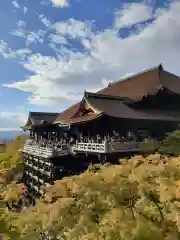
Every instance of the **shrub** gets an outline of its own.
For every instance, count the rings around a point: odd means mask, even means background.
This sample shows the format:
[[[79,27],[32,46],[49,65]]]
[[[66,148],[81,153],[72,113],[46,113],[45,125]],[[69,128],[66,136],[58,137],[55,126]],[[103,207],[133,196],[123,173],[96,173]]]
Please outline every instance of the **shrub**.
[[[147,140],[147,142],[144,142],[140,143],[139,148],[140,148],[140,152],[148,154],[149,153],[154,153],[159,149],[160,143],[158,141],[154,140]]]
[[[159,149],[159,151],[161,154],[172,155],[176,156],[180,155],[180,131],[178,130],[171,133],[168,133],[165,139],[163,140]]]

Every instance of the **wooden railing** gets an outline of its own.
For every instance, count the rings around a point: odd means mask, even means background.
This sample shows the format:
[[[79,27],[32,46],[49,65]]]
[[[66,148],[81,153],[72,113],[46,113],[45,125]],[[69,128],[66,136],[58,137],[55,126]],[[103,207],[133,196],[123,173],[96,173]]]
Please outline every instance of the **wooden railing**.
[[[115,142],[106,141],[103,143],[92,143],[78,142],[75,144],[70,146],[65,149],[61,149],[55,148],[54,149],[50,148],[46,148],[37,146],[33,146],[26,144],[21,151],[24,152],[37,156],[45,158],[50,158],[58,156],[64,156],[70,154],[76,154],[79,152],[108,153],[136,151],[140,150],[139,149],[140,143],[135,141],[119,142],[113,141]],[[50,163],[45,161],[39,160],[42,164],[50,165]]]
[[[103,142],[102,144],[100,143],[86,143],[81,142],[74,144],[72,147],[72,151],[75,152],[81,151],[86,152],[95,152],[102,153],[106,152],[106,146]]]
[[[95,143],[86,143],[80,142],[82,143],[76,143],[76,144],[72,146],[72,151],[77,153],[78,152],[90,152],[105,153],[122,152],[134,151],[138,151],[139,147],[139,143],[134,141],[130,142],[113,142]]]
[[[111,152],[121,152],[138,151],[139,147],[139,143],[135,141],[130,141],[132,142],[110,142],[108,145],[108,151]]]
[[[68,146],[66,149],[56,148],[41,147],[34,145],[30,145],[26,143],[20,151],[26,153],[31,154],[35,156],[46,158],[49,158],[59,156],[63,156],[68,155]]]
[[[48,158],[53,156],[53,150],[49,148],[47,148],[36,146],[25,144],[21,150],[23,152],[31,154],[37,156],[41,157]]]

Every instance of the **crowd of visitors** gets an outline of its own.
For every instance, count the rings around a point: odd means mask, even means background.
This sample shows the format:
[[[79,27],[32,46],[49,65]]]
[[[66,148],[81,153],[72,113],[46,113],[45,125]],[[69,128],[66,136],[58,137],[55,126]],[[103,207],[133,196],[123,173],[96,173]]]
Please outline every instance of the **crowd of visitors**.
[[[33,145],[46,148],[62,149],[66,149],[69,144],[74,144],[76,141],[75,137],[71,136],[67,136],[69,135],[65,133],[65,134],[62,135],[61,138],[58,139],[57,137],[49,139],[42,137],[36,138],[30,137],[32,138],[28,139],[27,144],[33,146]]]
[[[62,148],[60,149],[67,147],[68,141],[65,139],[47,139],[43,138],[39,140],[33,139],[28,140],[27,144],[33,146],[33,145],[46,148]]]
[[[146,136],[139,136],[139,135],[129,131],[125,136],[124,134],[124,136],[117,132],[118,131],[113,130],[111,134],[108,134],[104,136],[102,136],[98,134],[95,136],[91,137],[87,136],[82,136],[81,134],[80,141],[80,142],[91,143],[104,143],[105,141],[112,142],[122,142],[138,141],[142,142],[150,140],[151,138],[149,134],[146,134]]]
[[[139,141],[146,141],[150,139],[150,138],[148,135],[148,133],[142,140],[142,136],[141,138],[134,133],[129,131],[125,136],[119,135],[121,134],[114,130],[113,130],[111,134],[108,134],[104,136],[102,136],[99,134],[98,134],[95,136],[86,136],[82,134],[80,134],[79,140],[77,140],[76,136],[65,134],[59,139],[57,138],[47,139],[42,137],[39,139],[30,138],[27,143],[30,145],[35,145],[41,147],[53,148],[58,149],[64,149],[68,147],[68,145],[72,145],[76,143],[78,141],[78,142],[91,143],[104,143],[105,141],[110,142],[120,142]]]
[[[130,132],[127,133],[127,136],[121,136],[120,133],[119,133],[114,130],[113,130],[111,134],[108,134],[104,136],[102,136],[98,134],[97,135],[92,137],[86,136],[81,136],[80,141],[80,142],[97,143],[104,143],[105,141],[114,142],[114,141],[119,142],[136,141],[137,139],[134,133]]]

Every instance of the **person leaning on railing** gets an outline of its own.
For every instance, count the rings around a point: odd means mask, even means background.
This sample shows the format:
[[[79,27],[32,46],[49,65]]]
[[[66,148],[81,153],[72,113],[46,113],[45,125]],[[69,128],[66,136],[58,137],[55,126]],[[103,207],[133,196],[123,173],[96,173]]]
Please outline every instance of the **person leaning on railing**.
[[[120,142],[137,141],[138,137],[137,135],[130,131],[128,132],[126,137],[122,136],[117,132],[114,129],[112,133],[113,134],[107,134],[107,136],[102,136],[99,134],[98,134],[95,136],[83,136],[82,133],[81,133],[79,141],[81,142],[88,143],[103,143],[105,138],[112,142]],[[76,138],[72,136],[72,138],[70,138],[67,134],[63,134],[60,139],[55,138],[53,139],[48,139],[42,138],[42,139],[38,141],[35,139],[29,139],[26,143],[27,145],[36,146],[42,147],[51,148],[54,146],[58,148],[62,148],[62,146],[67,146],[68,144],[69,143],[74,144],[76,140]],[[146,141],[146,137],[142,140]],[[75,140],[75,141],[71,139],[74,138]]]
[[[72,145],[76,143],[76,139],[72,136],[70,138],[69,144]]]

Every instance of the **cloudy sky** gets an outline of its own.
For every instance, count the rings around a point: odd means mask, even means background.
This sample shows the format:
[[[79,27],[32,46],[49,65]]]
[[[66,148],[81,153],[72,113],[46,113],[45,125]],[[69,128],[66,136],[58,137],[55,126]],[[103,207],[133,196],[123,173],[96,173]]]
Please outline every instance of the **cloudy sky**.
[[[84,90],[95,91],[107,85],[109,81],[116,81],[123,77],[163,63],[164,68],[180,76],[180,1],[152,0],[137,1],[106,0],[1,0],[0,17],[0,98],[0,130],[17,129],[27,118],[28,111],[45,111],[60,112],[81,98]]]

